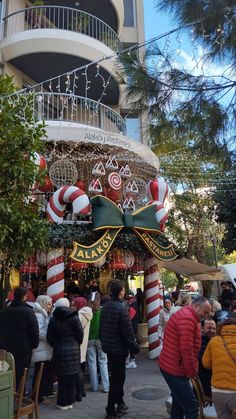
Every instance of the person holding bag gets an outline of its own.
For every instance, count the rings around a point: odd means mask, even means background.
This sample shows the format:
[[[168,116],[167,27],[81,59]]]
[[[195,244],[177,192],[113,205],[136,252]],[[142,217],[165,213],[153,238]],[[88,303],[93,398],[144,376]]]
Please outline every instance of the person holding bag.
[[[236,407],[236,316],[226,320],[219,325],[218,331],[218,335],[212,338],[208,344],[203,356],[202,361],[204,367],[212,370],[212,377],[211,381],[212,389],[212,397],[217,414],[218,419],[230,419],[232,410]]]

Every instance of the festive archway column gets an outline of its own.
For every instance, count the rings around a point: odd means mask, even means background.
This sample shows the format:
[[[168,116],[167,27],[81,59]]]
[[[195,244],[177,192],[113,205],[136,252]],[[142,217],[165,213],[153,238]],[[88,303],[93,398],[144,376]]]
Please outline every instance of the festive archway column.
[[[66,205],[68,203],[72,203],[74,214],[83,215],[88,215],[90,212],[90,205],[88,196],[82,190],[77,187],[69,185],[59,188],[51,197],[47,206],[47,219],[52,223],[62,224]],[[64,296],[64,247],[50,249],[47,255],[47,294],[55,301]]]
[[[163,297],[160,291],[160,277],[159,273],[158,262],[155,257],[151,256],[152,257],[147,258],[144,265],[144,287],[146,303],[147,315],[148,336],[149,346],[149,358],[154,359],[158,357],[160,353],[160,343],[158,335],[159,315],[162,308],[163,301]]]

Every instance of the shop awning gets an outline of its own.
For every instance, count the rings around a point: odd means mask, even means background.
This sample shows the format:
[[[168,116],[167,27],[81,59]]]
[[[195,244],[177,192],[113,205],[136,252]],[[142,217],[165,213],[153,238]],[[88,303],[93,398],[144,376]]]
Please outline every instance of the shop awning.
[[[166,269],[170,270],[181,275],[189,277],[191,281],[217,280],[223,280],[224,278],[222,270],[205,264],[199,263],[190,259],[182,257],[173,261],[161,262],[161,266]]]

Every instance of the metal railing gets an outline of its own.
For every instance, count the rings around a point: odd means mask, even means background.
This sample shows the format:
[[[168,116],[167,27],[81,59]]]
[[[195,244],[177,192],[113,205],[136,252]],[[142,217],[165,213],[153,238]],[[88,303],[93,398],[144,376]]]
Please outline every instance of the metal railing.
[[[115,111],[109,107],[99,102],[80,96],[63,93],[55,93],[51,92],[49,93],[41,92],[36,94],[34,106],[35,115],[38,120],[52,120],[73,122],[82,124],[102,129],[109,132],[126,134],[126,124],[122,117]]]
[[[19,32],[37,29],[55,29],[72,31],[86,35],[102,42],[111,49],[116,52],[122,50],[122,45],[116,32],[107,24],[98,18],[90,14],[77,9],[59,6],[37,6],[33,7],[30,7],[13,13],[7,16],[3,19],[5,23],[4,34],[5,38]]]

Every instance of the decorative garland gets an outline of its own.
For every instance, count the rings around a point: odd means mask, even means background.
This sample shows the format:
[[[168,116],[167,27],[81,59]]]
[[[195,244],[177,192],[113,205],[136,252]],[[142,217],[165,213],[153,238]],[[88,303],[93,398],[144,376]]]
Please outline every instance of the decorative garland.
[[[92,230],[92,224],[59,224],[49,224],[48,241],[48,246],[51,248],[63,247],[68,248],[72,248],[72,241],[77,241],[84,245],[88,246],[92,244],[99,239],[102,234],[101,232],[96,232]],[[135,234],[129,229],[124,228],[120,234],[117,237],[114,243],[114,247],[117,247],[121,249],[128,249],[134,252],[142,253],[143,254],[147,254],[147,250],[145,247]],[[152,236],[160,245],[165,246],[171,244],[167,238],[163,235],[159,235],[152,234]]]

